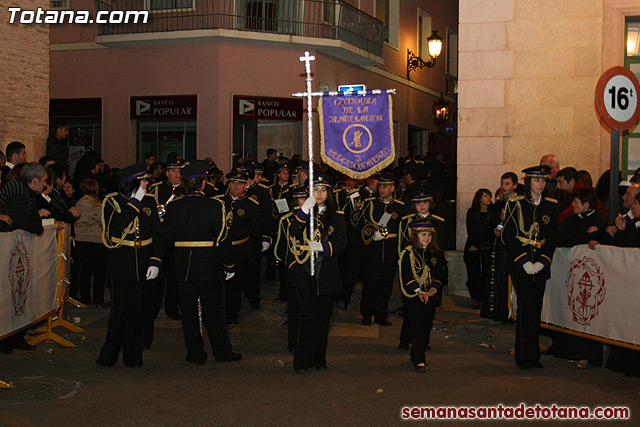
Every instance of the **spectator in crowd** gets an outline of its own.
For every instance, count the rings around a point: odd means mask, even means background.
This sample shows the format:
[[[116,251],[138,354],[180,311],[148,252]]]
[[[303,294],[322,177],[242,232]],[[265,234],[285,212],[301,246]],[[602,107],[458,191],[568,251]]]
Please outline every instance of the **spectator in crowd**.
[[[55,192],[54,187],[55,173],[50,168],[46,168],[47,176],[45,181],[45,185],[41,194],[36,199],[38,210],[43,217],[50,218],[71,224],[73,224],[80,215],[80,211],[77,206],[67,209],[66,205],[59,195]]]
[[[277,151],[273,148],[269,148],[266,152],[266,158],[262,164],[264,177],[271,183],[272,183],[275,175],[278,168],[278,164],[276,162],[277,155]]]
[[[151,153],[146,153],[144,156],[144,161],[147,167],[147,169],[150,173],[151,169],[150,170],[152,164],[156,163],[156,158],[155,154]]]
[[[42,165],[46,168],[56,163],[55,159],[52,156],[46,155],[39,159],[38,163]]]
[[[403,203],[408,206],[410,205],[412,196],[417,193],[425,190],[422,183],[425,178],[425,171],[423,165],[414,162],[410,162],[405,165],[405,173],[406,189],[403,198],[401,199]]]
[[[76,188],[72,180],[66,179],[62,185],[62,196],[67,207],[67,208],[71,208],[72,206],[76,206],[77,202],[76,195]]]
[[[91,178],[83,180],[80,184],[80,190],[84,196],[76,203],[84,214],[75,222],[75,240],[81,266],[79,280],[80,301],[86,304],[95,304],[102,307],[107,307],[111,305],[104,300],[106,247],[102,244],[101,202],[98,197],[99,187],[98,182]],[[93,292],[91,292],[91,280],[93,274]]]
[[[3,186],[8,183],[8,175],[11,170],[17,165],[27,162],[27,157],[26,148],[24,144],[18,141],[13,141],[7,145],[6,150],[6,160],[5,164],[2,169],[1,176],[0,180]]]
[[[150,185],[160,181],[165,171],[164,165],[161,163],[154,163],[149,166],[149,173],[151,176],[149,179]]]
[[[75,168],[75,172],[73,177],[76,187],[79,187],[79,184],[83,179],[90,178],[91,170],[95,167],[97,159],[99,159],[99,156],[97,152],[92,150],[87,150],[79,160],[76,164]]]
[[[611,170],[606,170],[597,181],[596,188],[600,202],[602,203],[604,207],[606,212],[609,212],[610,199],[609,195],[610,193],[609,189],[610,185],[610,176]],[[619,201],[622,197],[627,188],[621,188],[620,185],[622,181],[622,175],[620,171],[618,171],[617,181],[619,184],[618,193]]]
[[[46,169],[37,163],[27,163],[21,168],[19,176],[15,179],[5,184],[0,192],[0,201],[7,209],[13,221],[13,229],[22,229],[37,235],[42,234],[43,228],[37,206],[36,196],[42,193],[46,184],[47,174]]]
[[[640,184],[632,184],[627,188],[625,193],[622,198],[623,209],[628,209],[626,214],[616,217],[613,225],[608,226],[605,234],[604,232],[600,240],[593,240],[589,242],[590,249],[594,249],[599,243],[610,245],[619,246],[631,246],[627,238],[629,237],[629,233],[624,230],[630,230],[634,227],[634,223],[638,218],[634,215],[632,207],[637,194],[640,193]]]
[[[49,136],[46,142],[46,154],[54,159],[57,164],[61,166],[66,170],[68,170],[70,165],[69,160],[69,148],[66,140],[69,134],[68,124],[61,122],[57,122],[54,126],[52,135]]]
[[[1,151],[0,152],[0,171],[3,168],[6,162],[6,158],[5,154]]]
[[[573,213],[567,217],[560,227],[558,235],[558,247],[571,247],[582,244],[586,244],[593,240],[599,240],[606,229],[607,223],[607,218],[596,210],[598,199],[596,189],[589,187],[583,187],[574,192]],[[603,348],[601,342],[556,331],[553,336],[553,353],[555,357],[579,361],[577,366],[584,369],[590,365],[601,366],[603,358]]]
[[[588,171],[584,170],[580,170],[576,173],[578,174],[578,178],[585,186],[589,187],[593,187],[593,181],[591,175]]]
[[[555,190],[557,186],[556,177],[560,169],[559,159],[555,155],[551,154],[547,154],[542,157],[539,164],[549,166],[551,169],[549,173],[549,180],[546,191],[549,192]]]
[[[577,170],[572,167],[566,167],[559,171],[557,175],[557,185],[559,189],[569,192],[572,196],[572,200],[575,201],[575,192],[579,189],[584,188],[588,188],[579,178]],[[574,209],[573,204],[561,211],[558,218],[560,226],[564,221],[566,217],[574,213]],[[602,204],[598,199],[595,209],[608,220],[606,212]]]
[[[484,292],[484,286],[488,276],[490,248],[493,237],[493,228],[489,220],[489,211],[492,206],[492,195],[489,189],[479,189],[475,194],[473,199],[471,208],[467,211],[466,224],[468,236],[464,250],[464,260],[467,271],[467,282],[466,284],[473,302],[473,309],[480,309]]]

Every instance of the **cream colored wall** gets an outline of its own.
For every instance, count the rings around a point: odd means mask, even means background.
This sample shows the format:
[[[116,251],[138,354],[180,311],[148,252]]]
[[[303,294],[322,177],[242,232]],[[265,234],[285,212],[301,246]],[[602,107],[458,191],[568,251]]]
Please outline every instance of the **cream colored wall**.
[[[466,239],[465,217],[474,193],[478,188],[485,187],[493,191],[498,187],[500,174],[512,170],[520,176],[520,169],[538,163],[542,155],[552,153],[559,157],[561,167],[570,166],[588,170],[595,181],[609,166],[610,130],[600,123],[594,105],[594,90],[599,77],[605,69],[615,65],[623,65],[624,17],[640,13],[640,2],[628,0],[460,0],[459,31],[460,61],[458,143],[458,249],[462,248]]]

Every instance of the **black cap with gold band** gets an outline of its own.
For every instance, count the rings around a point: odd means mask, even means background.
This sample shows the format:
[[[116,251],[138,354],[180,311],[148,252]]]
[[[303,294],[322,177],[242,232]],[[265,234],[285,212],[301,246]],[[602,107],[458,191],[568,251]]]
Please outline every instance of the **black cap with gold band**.
[[[416,232],[422,232],[427,231],[432,233],[435,232],[435,229],[430,221],[426,220],[419,220],[413,222],[409,224],[410,228]]]
[[[321,174],[317,174],[319,175],[314,176],[314,186],[325,186],[331,188],[332,188],[333,183],[332,182],[332,178],[327,175]]]
[[[412,203],[427,202],[432,202],[433,200],[433,196],[423,191],[421,191],[416,193],[411,196],[410,200]]]
[[[227,180],[230,181],[242,182],[246,183],[248,179],[248,174],[243,170],[237,170],[234,172],[230,173],[226,175]]]
[[[210,166],[207,161],[200,160],[196,160],[185,165],[181,168],[180,172],[183,177],[189,179],[193,179],[205,176]]]
[[[136,163],[138,164],[131,165],[119,170],[117,174],[120,179],[125,180],[136,180],[148,179],[151,175],[147,171],[147,167],[146,163]]]
[[[528,177],[550,178],[549,177],[549,172],[551,171],[551,167],[547,165],[538,165],[540,166],[535,166],[523,169],[522,172]]]
[[[175,162],[173,162],[166,165],[166,169],[181,169],[185,166],[185,162],[182,160],[178,160]]]
[[[383,173],[378,182],[379,185],[384,185],[395,184],[395,177],[391,174],[385,173],[384,175]]]

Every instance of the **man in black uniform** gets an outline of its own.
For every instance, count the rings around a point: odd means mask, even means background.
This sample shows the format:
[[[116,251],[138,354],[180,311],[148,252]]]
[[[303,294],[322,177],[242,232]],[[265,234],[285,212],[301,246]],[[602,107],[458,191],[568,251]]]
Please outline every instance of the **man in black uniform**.
[[[393,192],[395,188],[395,180],[392,174],[385,174],[379,180],[377,197],[371,197],[365,201],[361,217],[358,223],[364,245],[365,264],[365,272],[361,303],[362,325],[372,325],[372,316],[375,316],[375,323],[385,326],[392,325],[388,320],[388,305],[391,294],[398,261],[398,226],[405,213],[405,206],[403,202],[393,199]]]
[[[175,274],[175,267],[174,250],[171,248],[166,251],[163,261],[163,266],[160,273],[155,302],[156,306],[153,317],[155,320],[160,309],[164,290],[165,298],[165,312],[168,317],[176,320],[180,320],[177,285]],[[158,209],[158,214],[162,222],[167,205],[180,197],[184,196],[184,188],[182,185],[182,178],[180,171],[184,164],[182,161],[177,161],[166,166],[166,173],[167,179],[156,183],[152,185],[149,192],[154,196]],[[153,336],[152,332],[145,337],[145,345],[150,346]]]
[[[204,364],[208,356],[204,348],[204,342],[199,328],[198,299],[202,309],[202,320],[207,330],[215,358],[218,363],[241,360],[241,355],[232,351],[225,317],[224,302],[224,279],[233,277],[231,260],[227,258],[231,247],[227,234],[226,216],[224,205],[221,201],[206,197],[204,193],[208,163],[204,161],[197,161],[189,164],[181,170],[185,192],[185,196],[168,205],[161,229],[161,240],[164,245],[175,246],[176,269],[184,335],[187,352],[186,361],[197,364]]]
[[[290,211],[283,207],[290,205],[291,196],[290,185],[290,171],[288,163],[283,163],[278,166],[275,183],[269,187],[272,204],[272,217],[274,222],[278,223],[281,217]],[[280,285],[278,301],[285,302],[288,300],[288,292],[286,284],[286,269],[282,266],[278,265],[278,271],[280,279]],[[272,252],[269,250],[267,260],[267,269],[265,273],[266,280],[271,280],[275,279],[276,262]]]
[[[241,171],[227,174],[229,190],[225,195],[215,197],[224,203],[226,211],[226,220],[229,231],[229,238],[231,242],[231,256],[235,264],[236,270],[235,277],[227,282],[225,287],[226,293],[226,316],[228,324],[237,324],[239,319],[239,311],[241,307],[241,295],[243,291],[253,309],[258,309],[260,300],[259,295],[260,291],[259,282],[254,282],[252,275],[255,265],[255,261],[262,248],[262,242],[270,243],[270,237],[264,233],[263,218],[261,214],[258,202],[246,196],[247,174]]]
[[[358,196],[351,199],[343,208],[348,240],[348,246],[341,263],[341,281],[342,285],[337,305],[339,309],[347,309],[359,275],[364,265],[364,246],[361,234],[361,229],[357,226],[363,211],[362,209],[364,201],[376,194],[380,177],[380,174],[376,173],[366,179],[366,184],[358,189]]]
[[[123,361],[126,366],[139,367],[143,364],[142,357],[144,341],[144,328],[150,291],[150,287],[154,286],[161,262],[162,245],[157,238],[160,224],[155,201],[151,196],[146,194],[147,178],[146,163],[140,163],[121,169],[118,173],[120,180],[118,193],[108,194],[103,202],[103,242],[107,249],[106,276],[112,280],[111,309],[106,340],[96,364],[107,366],[112,366],[117,362],[120,350],[123,349]]]

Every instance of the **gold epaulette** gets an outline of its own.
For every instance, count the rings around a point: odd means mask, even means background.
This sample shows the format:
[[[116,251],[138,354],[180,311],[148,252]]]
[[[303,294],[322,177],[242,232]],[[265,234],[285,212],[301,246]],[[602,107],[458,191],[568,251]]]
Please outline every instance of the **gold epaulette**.
[[[259,183],[258,186],[268,189],[269,189],[269,186],[266,185],[262,183]]]
[[[407,215],[406,215],[402,217],[402,220],[412,217],[416,214],[412,213]]]
[[[162,185],[162,181],[157,181],[159,182],[156,182],[149,187],[150,188],[154,188],[160,185],[161,183]]]
[[[549,197],[545,197],[545,201],[546,200],[553,203],[557,204],[558,202],[557,200]]]
[[[526,198],[522,195],[518,196],[517,196],[507,201],[516,201],[523,200]]]
[[[212,182],[207,181],[206,184],[211,186],[217,190],[217,189],[214,184],[210,183]]]
[[[117,192],[113,192],[108,194],[105,196],[105,200],[107,198],[111,198],[116,196],[119,193]]]
[[[220,195],[213,196],[212,199],[214,199],[221,200],[224,196],[224,194],[218,194]]]
[[[377,198],[372,196],[364,200],[365,202],[368,201],[374,200]]]
[[[402,205],[405,205],[405,203],[400,200],[396,199],[394,199],[394,201]]]
[[[445,222],[445,219],[439,216],[435,215],[432,214],[431,217],[441,221],[444,222]]]
[[[258,205],[259,205],[259,202],[249,197],[246,198],[255,204]]]

